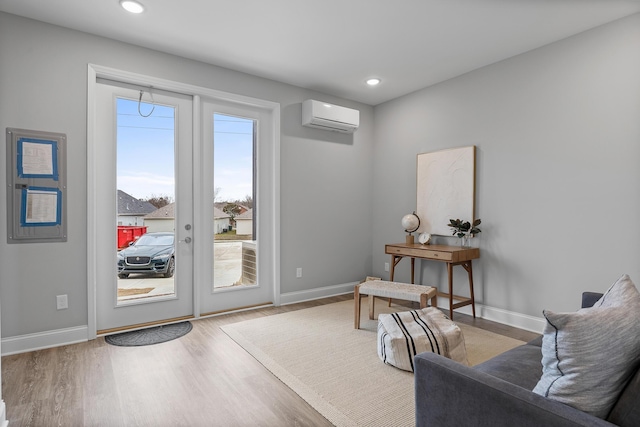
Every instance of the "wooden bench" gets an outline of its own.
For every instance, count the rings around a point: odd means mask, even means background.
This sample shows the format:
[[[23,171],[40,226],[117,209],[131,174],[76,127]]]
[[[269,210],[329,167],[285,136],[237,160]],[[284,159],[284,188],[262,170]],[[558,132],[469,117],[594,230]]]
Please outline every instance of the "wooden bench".
[[[431,300],[431,307],[437,307],[437,291],[435,287],[377,280],[363,282],[355,286],[354,291],[354,313],[355,317],[354,326],[358,330],[360,325],[361,301],[361,295],[369,295],[369,319],[374,319],[374,313],[375,297],[391,299],[398,299],[419,302],[421,309],[427,307],[427,301]]]

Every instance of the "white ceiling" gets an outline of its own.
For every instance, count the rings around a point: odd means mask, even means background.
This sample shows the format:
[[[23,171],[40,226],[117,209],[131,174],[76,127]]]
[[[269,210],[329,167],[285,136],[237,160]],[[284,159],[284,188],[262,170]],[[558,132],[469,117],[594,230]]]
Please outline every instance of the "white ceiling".
[[[142,15],[131,15],[120,8],[118,0],[0,0],[0,10],[11,13],[221,66],[372,105],[380,103],[620,18],[640,12],[640,0],[275,0],[140,0],[147,8]],[[373,76],[381,78],[383,83],[376,87],[367,87],[365,80]]]

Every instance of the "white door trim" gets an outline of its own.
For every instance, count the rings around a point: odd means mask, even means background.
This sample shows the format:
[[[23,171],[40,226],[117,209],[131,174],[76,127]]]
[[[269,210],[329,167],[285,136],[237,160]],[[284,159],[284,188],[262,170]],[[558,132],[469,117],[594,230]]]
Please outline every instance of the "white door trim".
[[[98,195],[96,191],[97,178],[94,171],[95,155],[95,144],[94,135],[96,127],[95,107],[97,78],[109,79],[121,82],[153,87],[194,97],[194,129],[195,147],[201,147],[201,115],[198,109],[198,97],[209,97],[238,104],[261,108],[270,111],[273,120],[272,125],[273,131],[271,153],[271,177],[272,187],[270,197],[273,202],[268,212],[262,213],[270,216],[271,232],[269,239],[274,256],[270,274],[273,285],[273,300],[275,305],[280,305],[280,159],[280,104],[278,103],[173,81],[88,63],[87,112],[87,270],[88,320],[87,339],[95,339],[97,335],[96,302],[96,267],[98,262],[95,249],[97,241],[95,233],[97,225],[96,199]],[[199,317],[199,302],[198,283],[194,283],[194,316]]]

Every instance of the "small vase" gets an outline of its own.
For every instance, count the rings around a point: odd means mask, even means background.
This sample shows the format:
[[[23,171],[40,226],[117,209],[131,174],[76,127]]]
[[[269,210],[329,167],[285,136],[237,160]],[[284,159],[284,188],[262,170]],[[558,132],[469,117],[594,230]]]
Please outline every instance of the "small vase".
[[[467,235],[465,235],[460,238],[461,247],[464,248],[470,248],[471,246],[471,236]]]

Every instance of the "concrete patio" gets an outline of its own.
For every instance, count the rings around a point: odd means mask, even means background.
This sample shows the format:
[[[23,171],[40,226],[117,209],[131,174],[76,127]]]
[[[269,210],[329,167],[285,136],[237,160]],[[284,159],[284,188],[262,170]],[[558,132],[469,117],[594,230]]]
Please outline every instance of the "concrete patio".
[[[242,274],[242,241],[222,241],[214,243],[214,259],[213,266],[214,288],[220,288],[233,286],[237,286]],[[153,288],[150,292],[118,297],[118,301],[123,301],[136,299],[170,295],[174,293],[174,282],[175,276],[170,278],[165,278],[160,275],[151,275],[133,274],[125,279],[117,278],[117,285],[119,290],[125,289],[129,290]]]

